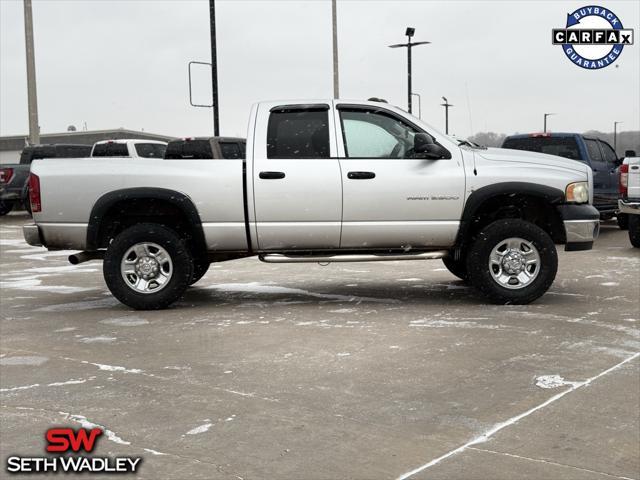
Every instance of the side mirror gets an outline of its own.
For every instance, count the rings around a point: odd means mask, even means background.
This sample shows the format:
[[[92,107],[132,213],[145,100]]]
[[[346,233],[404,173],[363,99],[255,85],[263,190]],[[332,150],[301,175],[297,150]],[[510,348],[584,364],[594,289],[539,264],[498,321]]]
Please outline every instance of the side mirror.
[[[414,137],[414,152],[417,154],[427,153],[429,146],[434,145],[433,140],[431,136],[424,133],[416,133]]]

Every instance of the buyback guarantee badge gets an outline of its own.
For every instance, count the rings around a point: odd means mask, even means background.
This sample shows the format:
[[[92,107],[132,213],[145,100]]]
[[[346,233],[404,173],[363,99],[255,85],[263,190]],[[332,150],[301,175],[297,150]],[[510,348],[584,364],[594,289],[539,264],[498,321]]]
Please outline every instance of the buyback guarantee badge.
[[[553,45],[561,45],[564,52],[571,62],[580,67],[591,70],[604,68],[614,63],[620,56],[624,46],[633,45],[633,30],[624,28],[620,18],[608,8],[592,5],[579,8],[573,12],[567,14],[566,24],[565,28],[552,29]]]

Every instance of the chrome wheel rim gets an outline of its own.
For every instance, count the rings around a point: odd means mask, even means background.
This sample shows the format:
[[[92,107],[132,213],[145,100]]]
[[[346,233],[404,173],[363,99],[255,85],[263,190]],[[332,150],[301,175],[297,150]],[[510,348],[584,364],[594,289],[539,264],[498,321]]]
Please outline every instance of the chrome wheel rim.
[[[541,263],[540,255],[536,247],[530,242],[521,238],[507,238],[501,241],[492,249],[489,260],[489,270],[494,281],[499,285],[508,289],[521,289],[526,287],[532,283],[539,274]]]
[[[170,280],[173,274],[173,266],[171,258],[169,254],[164,248],[157,244],[148,242],[143,242],[134,245],[127,250],[121,262],[121,273],[126,285],[134,291],[138,293],[148,294],[155,293],[166,287]]]

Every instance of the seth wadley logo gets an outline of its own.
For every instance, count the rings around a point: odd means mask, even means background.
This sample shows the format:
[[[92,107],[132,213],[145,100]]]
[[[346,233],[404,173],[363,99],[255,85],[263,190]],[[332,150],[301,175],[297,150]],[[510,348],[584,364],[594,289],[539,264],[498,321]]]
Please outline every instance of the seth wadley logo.
[[[617,15],[606,7],[592,5],[580,8],[568,14],[565,28],[552,30],[552,44],[561,46],[567,57],[576,65],[589,70],[601,69],[614,63],[620,55],[625,45],[633,45],[633,30],[624,28],[621,21]]]
[[[98,440],[103,433],[102,429],[98,428],[89,429],[81,428],[76,430],[66,427],[48,429],[45,436],[47,442],[46,451],[51,454],[60,454],[49,456],[22,456],[14,455],[7,458],[6,469],[8,473],[54,473],[58,472],[71,473],[135,473],[141,462],[142,457],[96,457],[79,454],[82,450],[90,454],[94,449]]]

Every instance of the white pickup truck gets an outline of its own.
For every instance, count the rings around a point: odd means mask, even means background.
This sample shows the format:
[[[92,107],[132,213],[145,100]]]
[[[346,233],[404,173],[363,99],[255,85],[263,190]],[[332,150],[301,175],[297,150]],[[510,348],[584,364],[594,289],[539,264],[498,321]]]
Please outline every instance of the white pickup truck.
[[[620,191],[619,208],[621,213],[628,214],[629,222],[628,221],[629,238],[632,245],[637,248],[640,248],[640,157],[636,156],[635,151],[628,151],[622,164],[619,170],[620,179],[619,181]]]
[[[206,272],[210,263],[257,255],[262,262],[340,262],[442,259],[451,272],[473,285],[494,303],[526,304],[540,297],[552,285],[558,265],[555,244],[565,244],[565,250],[589,250],[599,231],[599,214],[592,205],[592,170],[580,162],[549,155],[514,150],[481,148],[445,135],[402,110],[380,102],[323,100],[264,102],[252,106],[247,137],[246,159],[155,160],[142,158],[82,161],[59,159],[33,163],[30,184],[34,224],[23,227],[27,243],[55,249],[75,249],[83,251],[69,257],[72,264],[103,257],[103,275],[110,291],[123,303],[135,309],[159,309],[170,305]]]

